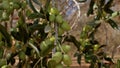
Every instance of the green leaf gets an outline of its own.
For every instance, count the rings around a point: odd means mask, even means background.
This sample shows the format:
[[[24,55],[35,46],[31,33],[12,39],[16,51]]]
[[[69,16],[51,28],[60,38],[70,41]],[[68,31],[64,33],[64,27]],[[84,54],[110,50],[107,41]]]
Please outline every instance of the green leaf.
[[[45,25],[38,24],[34,24],[30,26],[29,25],[28,30],[31,35],[34,31],[39,30],[40,30],[44,29]]]
[[[110,8],[112,6],[113,0],[109,0],[105,6],[104,8]]]
[[[31,14],[30,14],[28,18],[30,19],[41,18],[45,18],[45,16],[43,14],[39,13],[33,13]]]
[[[11,34],[16,40],[22,41],[21,36],[20,38],[20,33],[13,30],[12,29]]]
[[[95,63],[93,62],[91,62],[89,68],[95,68]]]
[[[77,2],[83,3],[81,2],[86,2],[88,0],[77,0]]]
[[[31,9],[36,13],[38,13],[38,12],[35,8],[31,0],[26,0]]]
[[[116,68],[120,68],[120,60],[118,58]]]
[[[7,43],[7,46],[10,47],[12,46],[12,42],[10,34],[9,34],[4,26],[0,24],[0,31]]]
[[[3,58],[3,55],[4,51],[1,47],[0,52],[0,58]]]
[[[80,43],[74,36],[70,35],[69,37],[68,35],[65,39],[65,41],[70,42],[72,42],[76,47],[78,51],[80,50],[80,46],[81,44]]]
[[[105,55],[104,59],[109,62],[114,63],[112,59],[113,58],[107,57]]]
[[[94,0],[91,0],[89,7],[89,9],[87,13],[87,17],[88,16],[91,14],[93,14],[93,7],[95,3]]]
[[[106,46],[108,45],[102,45],[98,48],[100,49],[105,47]]]
[[[108,8],[104,8],[104,11],[107,13],[112,14],[114,11]]]
[[[50,32],[52,28],[51,27],[49,24],[45,26],[44,32],[46,33]]]
[[[104,6],[105,2],[105,0],[100,0],[100,7]]]
[[[33,2],[41,7],[42,5],[39,0],[33,0]]]
[[[50,0],[47,0],[46,5],[45,3],[45,8],[47,11],[50,5]]]
[[[107,20],[107,21],[111,26],[111,27],[115,29],[115,28],[118,29],[118,24],[117,26],[116,22],[111,19]]]
[[[78,64],[81,64],[82,54],[78,54],[77,59]]]

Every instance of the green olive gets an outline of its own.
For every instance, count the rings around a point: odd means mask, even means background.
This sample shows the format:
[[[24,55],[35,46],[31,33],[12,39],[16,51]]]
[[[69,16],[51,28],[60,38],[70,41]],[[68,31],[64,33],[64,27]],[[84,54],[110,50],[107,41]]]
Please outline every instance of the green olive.
[[[61,52],[57,52],[53,55],[52,60],[55,60],[57,64],[61,62],[62,58],[62,53]]]
[[[59,12],[57,8],[51,8],[50,10],[50,14],[53,14],[58,15],[59,13]]]
[[[54,22],[55,18],[55,15],[53,14],[49,16],[49,20],[52,22]]]
[[[60,64],[57,64],[55,68],[64,68],[63,64],[59,63]]]
[[[56,22],[61,24],[63,21],[63,19],[61,15],[57,15],[55,20]]]
[[[65,21],[64,21],[61,26],[62,29],[66,31],[70,30],[70,25]]]
[[[2,17],[2,18],[4,21],[9,20],[9,14],[8,16],[7,12],[3,12]]]
[[[95,44],[93,49],[95,50],[93,51],[97,51],[99,47],[99,45],[97,44]]]
[[[59,27],[58,30],[58,35],[61,36],[64,32],[64,30],[63,29]]]
[[[56,61],[51,59],[48,61],[48,68],[55,68],[56,66]]]
[[[68,53],[70,51],[71,47],[68,45],[62,45],[62,48],[65,53]]]
[[[63,62],[65,65],[70,66],[72,63],[72,61],[69,55],[65,54],[63,56]]]
[[[48,47],[48,46],[44,40],[40,45],[40,47],[41,51],[45,51]]]

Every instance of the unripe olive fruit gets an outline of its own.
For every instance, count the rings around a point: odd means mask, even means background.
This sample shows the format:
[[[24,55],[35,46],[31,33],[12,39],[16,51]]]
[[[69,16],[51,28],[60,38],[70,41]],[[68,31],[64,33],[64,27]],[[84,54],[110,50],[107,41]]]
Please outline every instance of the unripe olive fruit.
[[[97,51],[99,47],[99,45],[95,44],[93,49],[95,50],[93,51]]]
[[[3,20],[8,20],[9,18],[9,14],[8,16],[7,12],[3,12],[2,17]]]
[[[66,31],[70,30],[70,25],[66,22],[64,21],[61,26],[62,29]]]
[[[56,66],[56,61],[51,59],[49,60],[47,66],[48,64],[48,68],[55,68]]]
[[[48,46],[44,40],[40,45],[40,47],[41,51],[45,51],[48,47]]]
[[[52,22],[54,22],[55,18],[55,16],[56,15],[52,14],[49,16],[49,20]]]
[[[61,62],[62,58],[62,53],[61,52],[57,52],[53,55],[52,60],[55,60],[57,64]]]
[[[117,12],[113,12],[115,13],[111,13],[113,14],[110,16],[115,17],[120,14]]]
[[[7,60],[5,59],[0,59],[0,67],[4,65],[7,65]]]
[[[18,56],[19,56],[19,59],[24,60],[25,60],[26,57],[25,52],[21,51]]]
[[[58,35],[61,36],[64,32],[64,30],[63,29],[59,27],[58,30]]]
[[[65,53],[68,53],[70,51],[71,47],[68,45],[62,45],[62,48]]]
[[[65,65],[70,66],[72,63],[72,61],[69,55],[65,54],[63,56],[63,62]]]
[[[90,31],[91,29],[92,31],[92,27],[89,25],[85,25],[87,26],[83,27],[83,31],[86,32]]]
[[[59,63],[60,64],[57,64],[55,68],[64,68],[63,64]]]
[[[61,15],[57,15],[55,21],[58,23],[62,23],[63,21],[63,19]]]
[[[53,14],[58,15],[59,13],[59,12],[57,8],[51,8],[50,10],[50,14]]]
[[[56,51],[59,52],[61,51],[59,46],[56,46]]]
[[[31,12],[32,14],[31,10],[27,9],[26,12],[26,16],[30,16]]]
[[[55,37],[53,35],[50,39],[51,42],[54,42],[55,41]]]

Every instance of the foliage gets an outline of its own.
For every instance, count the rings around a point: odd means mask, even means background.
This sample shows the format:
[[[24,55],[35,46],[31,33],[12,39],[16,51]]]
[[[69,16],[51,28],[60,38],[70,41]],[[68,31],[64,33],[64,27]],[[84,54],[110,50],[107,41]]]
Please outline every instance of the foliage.
[[[91,0],[91,1],[87,15],[89,16],[91,14],[96,14],[95,17],[92,22],[88,23],[83,29],[80,35],[80,39],[78,42],[74,36],[65,34],[65,36],[63,36],[65,32],[69,31],[71,28],[67,21],[64,20],[58,9],[52,6],[53,3],[49,0],[46,1],[45,5],[42,5],[42,2],[38,0],[0,0],[0,49],[0,67],[3,68],[11,68],[11,66],[15,66],[19,68],[63,68],[63,65],[65,65],[69,68],[72,63],[72,61],[68,53],[71,49],[70,46],[65,44],[64,42],[73,42],[78,50],[76,54],[75,52],[75,57],[77,57],[77,60],[80,65],[82,56],[84,57],[86,62],[91,64],[89,68],[94,68],[98,67],[99,68],[100,66],[109,67],[101,60],[109,61],[107,62],[113,63],[112,59],[109,57],[107,55],[102,49],[102,48],[107,45],[100,45],[98,41],[94,39],[94,35],[97,30],[102,22],[101,21],[101,20],[107,22],[114,28],[118,28],[117,24],[111,19],[119,14],[119,12],[115,12],[112,10],[110,8],[113,0],[111,0],[104,4],[105,0]],[[13,28],[14,13],[17,12],[18,20],[17,19],[16,24]],[[87,0],[81,0],[77,2],[84,2]],[[37,9],[38,7],[34,6],[37,5],[41,9]],[[7,26],[5,25],[10,25],[9,30]],[[17,60],[18,62],[15,61]]]

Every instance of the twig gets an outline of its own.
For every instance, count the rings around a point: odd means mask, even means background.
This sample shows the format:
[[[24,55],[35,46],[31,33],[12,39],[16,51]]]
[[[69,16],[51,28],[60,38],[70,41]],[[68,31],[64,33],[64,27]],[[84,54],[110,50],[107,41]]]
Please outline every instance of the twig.
[[[37,65],[42,60],[42,57],[39,58],[39,60],[35,63],[35,65],[33,66],[33,68],[36,68]],[[43,66],[41,65],[41,66]],[[42,62],[41,62],[42,63]],[[42,68],[42,67],[41,68]]]

